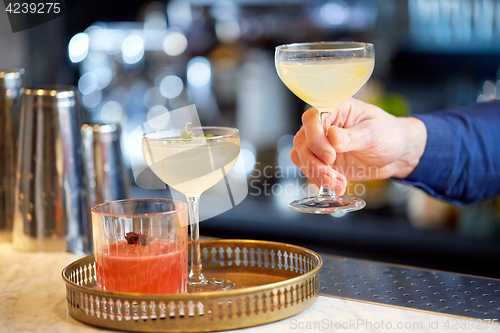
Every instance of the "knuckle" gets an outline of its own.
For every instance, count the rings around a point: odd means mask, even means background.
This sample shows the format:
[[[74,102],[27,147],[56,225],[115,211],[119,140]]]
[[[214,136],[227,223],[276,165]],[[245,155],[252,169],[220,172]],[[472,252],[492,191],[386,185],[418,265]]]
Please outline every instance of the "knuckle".
[[[304,125],[306,125],[308,122],[308,117],[307,112],[304,112],[302,115],[301,120]]]
[[[292,149],[290,153],[290,157],[292,161],[294,164],[298,164],[299,160],[298,154],[295,148],[292,148]]]
[[[311,136],[306,136],[306,143],[308,148],[313,152],[317,152],[321,150],[320,148],[321,148],[317,140],[315,140],[315,138]]]
[[[366,129],[367,143],[367,149],[371,149],[375,148],[380,139],[381,134],[380,132],[376,130],[376,127],[374,123],[370,122],[367,125]]]
[[[301,128],[296,134],[293,139],[293,145],[296,147],[300,146],[302,143],[305,136],[304,128]]]
[[[309,172],[309,168],[307,166],[303,165],[299,166],[299,169],[306,177],[311,178],[311,173]]]
[[[315,109],[314,108],[310,108],[302,114],[302,118],[301,119],[303,124],[305,124],[311,121],[312,117],[313,116],[317,113]]]
[[[355,140],[354,134],[350,131],[344,131],[344,137],[345,135],[343,142],[344,142],[344,146],[351,143]]]
[[[300,144],[299,134],[298,133],[294,136],[293,140],[293,144],[295,148],[296,147]]]

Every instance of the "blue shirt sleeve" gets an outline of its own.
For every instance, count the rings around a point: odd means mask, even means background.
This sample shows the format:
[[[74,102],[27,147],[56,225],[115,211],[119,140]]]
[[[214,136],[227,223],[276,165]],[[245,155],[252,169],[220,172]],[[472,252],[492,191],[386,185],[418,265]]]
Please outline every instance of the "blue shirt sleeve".
[[[423,121],[427,129],[427,140],[424,153],[418,165],[412,173],[402,181],[420,188],[435,197],[458,204],[471,203],[490,198],[500,194],[500,102],[480,103],[462,108],[415,116]]]

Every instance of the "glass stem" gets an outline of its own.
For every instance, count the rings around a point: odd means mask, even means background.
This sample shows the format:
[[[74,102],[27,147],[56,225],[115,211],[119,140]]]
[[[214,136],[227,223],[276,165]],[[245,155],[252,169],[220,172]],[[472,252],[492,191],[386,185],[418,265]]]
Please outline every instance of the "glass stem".
[[[336,196],[335,192],[331,189],[325,189],[322,185],[319,190],[318,197],[319,198],[331,198],[335,199],[336,197]],[[327,113],[330,114],[330,112],[320,111],[320,121],[323,127],[323,115]],[[325,129],[325,134],[327,134],[327,130],[329,129]]]
[[[206,280],[203,274],[201,256],[199,234],[199,196],[195,197],[187,197],[188,204],[189,208],[189,213],[191,240],[191,264],[189,274],[188,283],[205,283]]]
[[[321,186],[318,195],[318,197],[323,198],[336,198],[336,196],[335,192],[331,189],[326,189],[322,187]]]

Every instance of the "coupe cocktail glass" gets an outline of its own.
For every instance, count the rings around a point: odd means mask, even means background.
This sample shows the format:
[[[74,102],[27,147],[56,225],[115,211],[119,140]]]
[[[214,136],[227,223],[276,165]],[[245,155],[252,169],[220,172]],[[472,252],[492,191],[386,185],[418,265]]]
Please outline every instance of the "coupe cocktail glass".
[[[164,182],[169,186],[185,195],[188,201],[191,237],[191,263],[188,280],[188,293],[224,290],[234,288],[234,284],[227,280],[208,279],[203,275],[199,238],[199,199],[202,193],[210,188],[223,179],[236,163],[240,150],[240,142],[238,130],[234,128],[216,127],[199,127],[191,128],[172,129],[164,129],[144,134],[143,141],[143,153],[146,161],[151,170]]]
[[[372,44],[356,42],[311,42],[282,45],[275,48],[275,61],[276,69],[281,80],[295,95],[318,110],[320,119],[323,124],[323,114],[332,112],[336,106],[354,95],[367,81],[373,72],[374,64],[374,49]],[[361,209],[365,206],[365,202],[359,198],[337,197],[332,189],[326,189],[321,187],[318,196],[294,201],[290,203],[290,208],[301,212],[327,214],[353,211]]]

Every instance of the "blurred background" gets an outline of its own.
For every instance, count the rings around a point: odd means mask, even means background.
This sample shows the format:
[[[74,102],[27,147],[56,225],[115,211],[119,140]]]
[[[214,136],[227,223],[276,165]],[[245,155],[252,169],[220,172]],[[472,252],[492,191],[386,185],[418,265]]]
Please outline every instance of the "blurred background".
[[[287,207],[288,202],[315,190],[294,166],[289,157],[294,133],[300,128],[300,115],[307,107],[280,82],[274,67],[274,47],[285,43],[326,40],[354,40],[374,43],[376,52],[375,70],[369,82],[355,97],[379,106],[397,116],[425,113],[500,98],[500,0],[233,0],[109,1],[86,0],[62,17],[37,27],[13,34],[6,19],[0,17],[0,68],[25,67],[29,86],[58,83],[78,85],[88,121],[121,125],[123,160],[130,170],[131,161],[142,159],[142,152],[127,150],[127,137],[134,128],[163,113],[195,103],[203,125],[235,126],[240,130],[244,163],[248,172],[249,194],[242,203],[226,213],[204,221],[201,226],[202,236],[263,239],[302,245],[321,252],[500,278],[496,263],[500,260],[500,201],[494,200],[458,207],[431,198],[420,191],[389,180],[348,185],[348,194],[365,198],[367,205],[364,210],[343,216],[316,216],[294,212]],[[136,187],[131,173],[132,197],[160,197],[168,195],[165,190],[149,190]],[[150,126],[162,128],[161,122]]]

